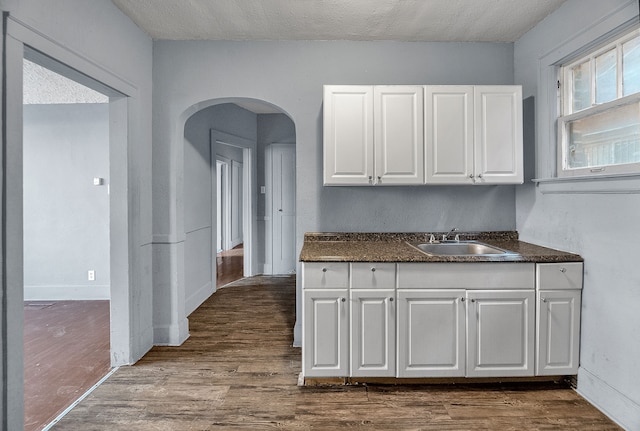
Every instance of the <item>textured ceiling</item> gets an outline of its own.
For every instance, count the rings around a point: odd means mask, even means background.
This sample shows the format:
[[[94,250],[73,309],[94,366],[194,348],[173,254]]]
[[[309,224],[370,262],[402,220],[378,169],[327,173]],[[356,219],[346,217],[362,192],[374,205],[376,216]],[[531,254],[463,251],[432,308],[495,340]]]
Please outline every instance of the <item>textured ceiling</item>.
[[[37,64],[25,59],[23,65],[23,104],[60,104],[83,103],[109,103],[109,98],[102,94],[47,69]]]
[[[111,0],[153,39],[194,40],[357,40],[488,42],[513,42],[560,6],[566,0]]]

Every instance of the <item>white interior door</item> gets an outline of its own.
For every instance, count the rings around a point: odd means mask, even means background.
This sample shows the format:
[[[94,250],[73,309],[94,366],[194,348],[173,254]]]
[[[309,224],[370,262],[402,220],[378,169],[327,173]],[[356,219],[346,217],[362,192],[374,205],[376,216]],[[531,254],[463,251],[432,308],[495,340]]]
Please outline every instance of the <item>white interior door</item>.
[[[295,204],[295,145],[274,144],[270,146],[271,152],[271,159],[270,174],[272,183],[271,190],[271,200],[272,242],[271,246],[272,274],[287,274],[294,273],[296,268],[295,219],[296,221]]]

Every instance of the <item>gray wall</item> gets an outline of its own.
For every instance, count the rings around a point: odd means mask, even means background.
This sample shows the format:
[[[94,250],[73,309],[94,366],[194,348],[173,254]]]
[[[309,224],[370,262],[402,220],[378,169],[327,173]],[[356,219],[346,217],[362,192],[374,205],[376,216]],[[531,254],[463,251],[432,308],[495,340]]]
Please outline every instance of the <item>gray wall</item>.
[[[640,242],[640,225],[637,218],[640,213],[640,182],[637,177],[616,183],[601,181],[593,183],[562,183],[537,186],[530,183],[516,189],[517,227],[523,240],[580,253],[585,258],[580,365],[577,391],[628,429],[640,429],[640,374],[637,369],[640,356],[640,314],[637,309],[640,302],[640,277],[637,247]],[[638,1],[618,0],[569,0],[555,13],[525,35],[515,45],[515,81],[524,85],[524,97],[536,96],[536,139],[537,177],[542,178],[553,176],[555,165],[553,125],[549,126],[550,107],[556,100],[547,98],[548,91],[538,79],[545,76],[547,63],[581,49],[629,20],[637,22]],[[602,187],[609,190],[608,194],[594,191]],[[622,188],[633,188],[632,193],[623,193]]]
[[[24,180],[24,293],[26,300],[77,299],[110,299],[109,251],[109,202],[107,189],[109,169],[109,104],[57,104],[53,105],[25,105],[23,122]],[[96,281],[87,281],[87,272],[90,268],[96,272]],[[104,186],[93,186],[93,177],[105,178]]]
[[[181,239],[185,232],[184,219],[187,215],[183,203],[184,143],[182,136],[186,119],[195,112],[213,103],[241,97],[263,100],[280,108],[295,124],[297,159],[297,235],[299,248],[305,232],[350,230],[387,231],[443,230],[456,226],[463,230],[498,230],[515,228],[514,186],[460,187],[327,188],[322,186],[322,143],[321,124],[323,84],[513,84],[513,44],[467,43],[324,42],[155,41],[154,49],[154,237],[170,239],[154,247],[172,263],[158,267],[159,293],[165,298],[178,298],[183,290],[180,276],[174,278],[170,268],[180,269],[184,261]],[[184,317],[163,313],[164,325],[183,325]],[[296,343],[300,341],[299,321],[295,329]],[[181,343],[179,337],[168,342]]]

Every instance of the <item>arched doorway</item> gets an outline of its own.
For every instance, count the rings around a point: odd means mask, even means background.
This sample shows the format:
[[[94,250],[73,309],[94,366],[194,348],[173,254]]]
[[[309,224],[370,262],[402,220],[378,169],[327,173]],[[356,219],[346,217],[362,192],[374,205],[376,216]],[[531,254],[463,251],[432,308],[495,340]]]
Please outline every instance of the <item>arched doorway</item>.
[[[271,161],[274,147],[294,149],[288,171],[289,190],[295,190],[295,124],[284,111],[263,101],[239,98],[235,99],[213,100],[199,105],[200,109],[189,116],[185,122],[184,131],[183,165],[184,173],[183,212],[185,239],[184,243],[185,317],[189,314],[216,290],[216,253],[220,243],[219,239],[217,198],[220,188],[218,183],[217,162],[240,165],[242,174],[237,186],[242,185],[235,199],[224,199],[227,204],[235,202],[243,207],[234,213],[242,214],[241,230],[244,253],[244,276],[263,274],[272,274],[273,245],[272,212],[273,186]],[[288,225],[295,227],[295,197],[295,193],[288,208]],[[295,231],[288,236],[289,256],[295,256]]]

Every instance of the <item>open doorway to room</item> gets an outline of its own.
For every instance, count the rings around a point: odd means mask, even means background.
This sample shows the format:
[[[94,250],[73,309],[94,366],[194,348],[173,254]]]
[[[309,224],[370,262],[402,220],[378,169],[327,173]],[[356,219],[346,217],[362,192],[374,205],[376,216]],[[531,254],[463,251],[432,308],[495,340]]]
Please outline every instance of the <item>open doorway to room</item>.
[[[24,388],[25,430],[41,430],[106,375],[111,368],[110,347],[110,221],[109,176],[110,114],[109,97],[51,70],[53,60],[34,51],[26,50],[23,66],[23,178],[24,340]]]
[[[216,192],[217,236],[216,241],[217,245],[216,264],[216,287],[218,288],[242,278],[244,274],[244,224],[245,212],[243,196],[247,194],[246,185],[243,180],[244,154],[242,148],[221,142],[212,143],[212,148],[216,158],[216,175],[217,181]]]

